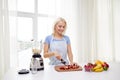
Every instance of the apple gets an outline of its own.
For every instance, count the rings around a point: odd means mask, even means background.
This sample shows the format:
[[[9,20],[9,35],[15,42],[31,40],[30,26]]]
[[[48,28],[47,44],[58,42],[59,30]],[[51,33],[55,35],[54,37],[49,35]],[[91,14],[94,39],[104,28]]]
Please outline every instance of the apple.
[[[109,64],[105,62],[104,63],[107,67],[108,68],[109,68]]]
[[[103,68],[106,72],[108,69],[107,67],[103,67]]]
[[[106,71],[108,70],[109,66],[109,64],[105,62],[103,63],[105,64],[102,64],[103,69]]]

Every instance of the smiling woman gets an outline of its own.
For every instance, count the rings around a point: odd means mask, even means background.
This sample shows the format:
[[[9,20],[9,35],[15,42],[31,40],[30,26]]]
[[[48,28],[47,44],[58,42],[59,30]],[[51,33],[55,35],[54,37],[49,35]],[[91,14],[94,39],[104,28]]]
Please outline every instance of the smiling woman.
[[[64,64],[69,64],[73,65],[74,64],[73,59],[73,55],[71,47],[71,43],[69,38],[66,34],[65,36],[65,32],[67,27],[67,23],[65,19],[60,17],[58,17],[53,26],[53,32],[50,36],[49,34],[45,39],[44,46],[44,56],[45,58],[49,58],[50,60],[49,64],[52,65],[60,65],[61,63],[60,59],[61,60],[63,60],[67,63]]]

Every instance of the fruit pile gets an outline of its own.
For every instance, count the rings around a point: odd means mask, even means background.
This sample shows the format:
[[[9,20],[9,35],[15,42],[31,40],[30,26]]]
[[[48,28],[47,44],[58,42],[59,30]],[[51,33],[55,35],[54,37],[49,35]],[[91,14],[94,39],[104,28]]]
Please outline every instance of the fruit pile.
[[[74,64],[72,65],[70,65],[60,66],[60,70],[68,70],[73,69],[77,69],[81,66]]]
[[[85,71],[88,72],[98,72],[107,71],[109,67],[109,64],[106,62],[98,60],[96,60],[94,64],[92,63],[87,63],[87,65],[84,65]]]

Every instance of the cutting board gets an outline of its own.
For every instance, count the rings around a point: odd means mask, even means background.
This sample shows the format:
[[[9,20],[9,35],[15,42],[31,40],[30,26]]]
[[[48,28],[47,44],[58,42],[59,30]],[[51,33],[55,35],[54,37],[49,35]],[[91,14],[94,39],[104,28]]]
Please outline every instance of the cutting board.
[[[80,65],[78,68],[74,69],[68,69],[64,70],[59,68],[64,67],[62,64],[62,66],[58,65],[60,66],[56,66],[54,67],[56,71],[60,72],[64,72],[77,71],[82,71],[82,67]]]

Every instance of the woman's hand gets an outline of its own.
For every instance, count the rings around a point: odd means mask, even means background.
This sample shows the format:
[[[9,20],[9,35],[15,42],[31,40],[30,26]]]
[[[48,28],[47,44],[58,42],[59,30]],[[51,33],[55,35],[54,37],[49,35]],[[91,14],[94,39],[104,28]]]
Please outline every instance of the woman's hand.
[[[61,60],[62,56],[61,58],[61,55],[56,52],[53,52],[55,57],[59,60]]]

